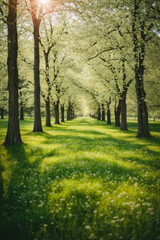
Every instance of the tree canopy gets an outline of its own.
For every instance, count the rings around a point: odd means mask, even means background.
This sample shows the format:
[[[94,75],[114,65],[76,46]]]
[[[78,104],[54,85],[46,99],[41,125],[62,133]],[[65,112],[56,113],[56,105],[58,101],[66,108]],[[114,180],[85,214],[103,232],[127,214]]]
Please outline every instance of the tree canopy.
[[[46,115],[46,126],[51,126],[51,116],[59,116],[59,109],[63,109],[62,115],[72,110],[74,114],[98,116],[98,111],[110,111],[111,115],[115,114],[115,125],[120,125],[122,130],[127,130],[127,115],[138,117],[138,137],[149,137],[150,133],[148,121],[148,117],[156,118],[160,115],[159,91],[160,87],[159,80],[159,67],[160,59],[158,54],[160,47],[160,2],[156,0],[107,1],[103,0],[94,1],[88,0],[61,0],[57,1],[45,0],[26,0],[20,1],[6,0],[0,2],[0,87],[0,100],[1,118],[8,114],[11,126],[16,125],[12,121],[18,122],[18,110],[25,115],[34,115],[34,124],[33,131],[42,131],[41,115]],[[18,65],[13,67],[10,63],[10,59]],[[12,133],[13,139],[16,134],[20,137],[20,133]],[[12,79],[15,88],[10,88]],[[11,96],[13,89],[17,96]],[[15,76],[10,70],[14,67]],[[16,28],[11,29],[13,21]],[[58,118],[54,123],[60,123]],[[22,142],[20,138],[16,143]],[[16,106],[17,110],[11,111]],[[11,10],[16,16],[12,16]]]

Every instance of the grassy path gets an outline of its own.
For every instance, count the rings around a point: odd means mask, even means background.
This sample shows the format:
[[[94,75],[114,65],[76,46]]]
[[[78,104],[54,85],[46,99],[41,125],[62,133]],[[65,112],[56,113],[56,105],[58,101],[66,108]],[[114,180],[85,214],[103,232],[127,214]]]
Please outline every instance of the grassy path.
[[[24,145],[6,148],[2,144],[0,148],[1,168],[0,185],[2,177],[5,194],[5,199],[1,199],[0,216],[0,229],[5,239],[20,240],[86,240],[90,239],[103,240],[156,240],[160,239],[160,124],[156,123],[151,124],[152,139],[139,139],[135,138],[137,129],[136,123],[130,121],[129,126],[130,131],[123,132],[113,126],[108,126],[104,123],[90,118],[77,118],[71,122],[67,122],[58,126],[54,126],[49,128],[44,128],[44,133],[31,133],[33,124],[33,121],[29,119],[21,123],[21,129]],[[0,121],[0,144],[4,139],[6,131],[6,121]]]

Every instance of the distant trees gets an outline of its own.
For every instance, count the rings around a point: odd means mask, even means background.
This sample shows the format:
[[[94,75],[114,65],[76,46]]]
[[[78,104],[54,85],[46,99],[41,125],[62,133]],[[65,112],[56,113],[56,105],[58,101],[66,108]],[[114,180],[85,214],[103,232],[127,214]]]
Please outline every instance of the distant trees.
[[[86,19],[87,15],[91,16],[91,11],[93,15],[92,20],[92,28],[90,24],[90,34],[92,31],[91,38],[87,35],[89,43],[87,47],[87,53],[91,55],[87,58],[91,61],[95,60],[95,65],[98,58],[105,59],[107,55],[116,56],[116,54],[122,52],[129,62],[134,73],[137,99],[138,123],[138,130],[137,137],[148,137],[150,136],[148,120],[148,114],[146,100],[146,94],[144,88],[144,81],[145,65],[146,49],[149,45],[147,44],[156,37],[156,33],[159,28],[159,23],[160,1],[150,1],[146,0],[144,1],[134,0],[132,1],[118,1],[115,3],[110,2],[106,3],[102,1],[96,3],[90,12],[86,10]],[[115,117],[116,125],[121,125],[121,130],[127,130],[126,113],[126,93],[132,80],[126,79],[125,66],[125,62],[124,60],[121,69],[123,72],[123,83],[124,89],[120,92],[120,87],[116,84],[117,95],[116,98],[118,102],[115,106]],[[127,78],[133,79],[133,77],[127,74]],[[119,82],[119,76],[117,76],[116,81]],[[95,37],[98,32],[100,37]],[[98,10],[96,9],[103,9],[103,11]],[[119,120],[121,114],[121,122]],[[107,69],[105,74],[108,74]],[[122,59],[126,59],[123,56]],[[110,83],[111,79],[109,79]]]

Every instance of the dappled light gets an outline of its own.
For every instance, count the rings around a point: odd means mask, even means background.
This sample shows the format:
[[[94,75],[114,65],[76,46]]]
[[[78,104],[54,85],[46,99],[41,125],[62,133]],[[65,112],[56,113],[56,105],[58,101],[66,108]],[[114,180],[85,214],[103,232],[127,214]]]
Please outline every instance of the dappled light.
[[[22,133],[25,144],[20,146],[6,148],[1,145],[1,153],[3,168],[3,178],[5,193],[4,204],[1,210],[3,233],[6,229],[10,229],[7,236],[15,236],[15,239],[84,239],[136,239],[140,240],[149,239],[158,239],[159,231],[159,214],[160,210],[159,193],[159,152],[148,149],[148,145],[153,144],[155,140],[158,147],[160,139],[147,139],[147,145],[144,138],[144,144],[134,141],[134,124],[130,123],[130,141],[126,141],[124,135],[118,130],[114,131],[113,125],[108,127],[102,122],[97,123],[97,121],[90,118],[78,118],[71,122],[67,122],[49,129],[47,127],[43,133],[30,133],[32,127],[29,120],[22,123]],[[5,135],[5,122],[2,122],[3,130]],[[36,141],[32,140],[36,137]]]

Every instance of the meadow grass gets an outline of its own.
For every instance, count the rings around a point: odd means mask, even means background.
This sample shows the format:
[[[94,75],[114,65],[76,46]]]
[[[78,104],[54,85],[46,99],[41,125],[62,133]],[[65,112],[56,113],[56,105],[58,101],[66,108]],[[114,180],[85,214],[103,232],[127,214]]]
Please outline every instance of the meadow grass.
[[[29,119],[20,122],[23,145],[11,147],[4,147],[2,144],[6,135],[7,120],[0,120],[0,156],[1,160],[0,169],[0,186],[1,190],[0,209],[0,233],[3,240],[87,240],[91,239],[100,240],[156,240],[160,239],[160,123],[150,123],[151,135],[150,139],[136,139],[137,125],[135,121],[129,122],[129,131],[121,131],[112,125],[108,127],[105,122],[98,121],[90,118],[78,118],[74,120],[66,122],[60,125],[53,125],[53,127],[44,127],[44,133],[32,133],[33,120]]]

